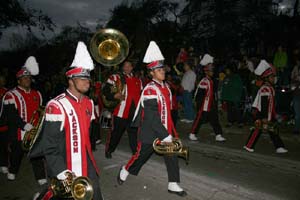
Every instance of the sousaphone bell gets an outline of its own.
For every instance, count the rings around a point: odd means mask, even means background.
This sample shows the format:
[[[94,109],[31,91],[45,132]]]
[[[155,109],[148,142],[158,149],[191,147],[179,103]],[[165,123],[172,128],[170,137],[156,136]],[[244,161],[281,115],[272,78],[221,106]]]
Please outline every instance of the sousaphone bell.
[[[104,66],[115,66],[123,62],[128,55],[129,51],[129,44],[128,40],[124,34],[117,30],[115,29],[110,28],[106,29],[102,29],[96,32],[93,36],[90,42],[90,51],[93,57],[96,61]]]

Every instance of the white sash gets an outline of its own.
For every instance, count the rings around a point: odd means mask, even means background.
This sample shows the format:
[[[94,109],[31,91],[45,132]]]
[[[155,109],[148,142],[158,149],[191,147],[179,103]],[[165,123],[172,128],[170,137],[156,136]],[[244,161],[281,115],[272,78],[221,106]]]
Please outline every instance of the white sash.
[[[15,89],[11,91],[18,99],[20,106],[20,116],[24,121],[28,123],[27,118],[27,108],[26,103],[22,95]],[[24,136],[26,132],[26,131],[21,129],[21,140],[23,140]],[[15,106],[17,107],[17,102]]]
[[[66,112],[69,123],[70,129],[70,141],[67,141],[67,145],[69,142],[70,146],[71,152],[66,152],[72,154],[70,155],[71,161],[71,171],[73,171],[76,175],[77,176],[82,176],[82,165],[81,144],[80,125],[77,114],[76,114],[75,110],[70,102],[65,98],[57,100],[63,105],[63,106]]]

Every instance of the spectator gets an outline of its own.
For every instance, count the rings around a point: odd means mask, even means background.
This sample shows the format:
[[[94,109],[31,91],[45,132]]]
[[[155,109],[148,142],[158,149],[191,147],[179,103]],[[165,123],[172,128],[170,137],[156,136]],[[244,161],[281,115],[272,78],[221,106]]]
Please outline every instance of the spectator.
[[[291,88],[293,92],[293,106],[295,114],[295,126],[293,132],[295,134],[299,134],[300,130],[300,62],[299,58],[296,58],[296,64],[293,69],[291,75],[291,83],[292,87]]]
[[[181,83],[182,88],[183,86],[183,94],[184,118],[180,121],[184,122],[189,123],[193,122],[194,116],[194,111],[192,97],[193,91],[195,87],[196,75],[194,71],[192,70],[191,65],[190,63],[185,62],[184,65],[184,69],[185,73],[184,74]]]
[[[273,64],[275,66],[277,74],[278,74],[278,79],[279,77],[278,84],[281,85],[287,85],[288,83],[287,71],[285,70],[287,69],[288,57],[286,52],[284,48],[280,45],[279,45],[277,50],[274,55]]]
[[[241,127],[243,126],[243,122],[242,120],[240,107],[242,94],[243,92],[243,85],[241,79],[239,75],[235,73],[235,69],[233,65],[233,64],[230,65],[225,68],[225,72],[226,76],[223,82],[221,90],[221,100],[225,105],[226,103],[227,113],[227,118],[228,122],[227,127],[231,127],[232,126],[234,122],[238,122],[238,126]]]

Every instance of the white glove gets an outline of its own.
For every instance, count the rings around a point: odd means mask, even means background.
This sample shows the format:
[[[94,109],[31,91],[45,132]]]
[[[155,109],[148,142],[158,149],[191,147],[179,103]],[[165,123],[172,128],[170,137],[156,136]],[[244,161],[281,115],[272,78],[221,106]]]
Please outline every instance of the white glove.
[[[61,180],[65,180],[68,176],[67,177],[67,172],[72,173],[73,173],[73,172],[67,169],[67,170],[62,171],[62,172],[57,175],[57,179]]]
[[[162,140],[162,142],[171,143],[173,139],[172,135],[168,135],[167,137]]]
[[[26,123],[23,129],[26,131],[30,131],[33,127],[33,125],[29,123]]]

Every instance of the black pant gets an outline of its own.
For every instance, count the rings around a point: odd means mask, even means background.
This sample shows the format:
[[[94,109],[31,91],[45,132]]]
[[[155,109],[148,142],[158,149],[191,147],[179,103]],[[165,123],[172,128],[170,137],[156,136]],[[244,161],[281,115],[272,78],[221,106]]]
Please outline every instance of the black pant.
[[[0,132],[0,168],[1,166],[3,167],[7,167],[8,165],[8,138],[7,134],[9,133],[5,132]]]
[[[254,149],[257,142],[262,132],[261,130],[257,129],[252,129],[246,143],[246,146],[251,149]],[[268,133],[270,136],[271,141],[272,141],[274,146],[276,149],[280,147],[284,147],[283,141],[281,139],[278,133],[279,132],[268,131]]]
[[[133,175],[138,175],[139,172],[142,167],[147,161],[150,158],[154,151],[152,144],[139,143],[138,146],[136,154],[132,156],[132,157],[129,161],[125,167],[128,172]],[[178,159],[177,155],[164,155],[164,158],[168,174],[168,181],[171,182],[180,182]]]
[[[22,148],[22,141],[13,140],[10,147],[11,148],[10,159],[9,173],[17,174],[20,168],[21,162],[25,152],[24,151]],[[36,180],[42,179],[46,179],[46,175],[44,162],[44,158],[43,157],[40,157],[36,158],[30,159],[30,161],[32,165],[33,170]]]
[[[108,135],[107,139],[106,140],[106,152],[114,152],[120,141],[122,136],[126,129],[129,139],[129,143],[131,150],[133,154],[136,152],[137,144],[137,134],[138,128],[134,127],[131,126],[131,125],[135,110],[135,107],[133,103],[132,103],[129,114],[127,119],[122,118],[115,116],[113,116],[112,126],[112,130]]]
[[[199,110],[195,119],[192,126],[192,129],[191,133],[196,134],[197,134],[198,130],[200,129],[201,125],[207,122],[209,122],[213,129],[215,134],[217,135],[219,134],[223,134],[221,126],[219,122],[218,113],[217,108],[214,107],[213,106],[209,112]]]
[[[229,123],[233,123],[235,122],[242,123],[243,121],[240,108],[239,109],[239,104],[231,102],[226,102],[227,104],[227,119]]]
[[[90,159],[86,159],[88,160],[88,176],[92,182],[94,194],[93,197],[94,200],[103,200],[103,197],[101,192],[99,180],[99,176],[98,176],[94,167]]]

